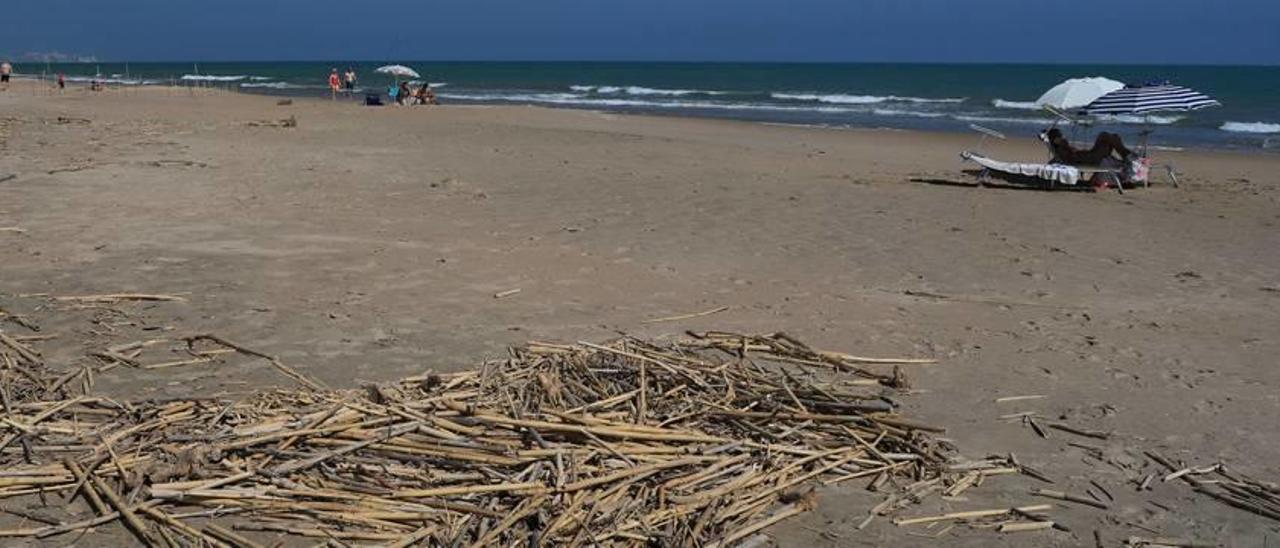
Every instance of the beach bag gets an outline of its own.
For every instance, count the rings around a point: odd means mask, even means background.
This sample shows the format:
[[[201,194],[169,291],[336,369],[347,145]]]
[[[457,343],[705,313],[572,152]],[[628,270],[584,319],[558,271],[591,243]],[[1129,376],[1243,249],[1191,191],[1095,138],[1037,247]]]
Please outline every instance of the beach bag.
[[[1151,163],[1149,158],[1143,156],[1133,155],[1126,163],[1123,175],[1125,180],[1131,183],[1145,183],[1149,180]]]

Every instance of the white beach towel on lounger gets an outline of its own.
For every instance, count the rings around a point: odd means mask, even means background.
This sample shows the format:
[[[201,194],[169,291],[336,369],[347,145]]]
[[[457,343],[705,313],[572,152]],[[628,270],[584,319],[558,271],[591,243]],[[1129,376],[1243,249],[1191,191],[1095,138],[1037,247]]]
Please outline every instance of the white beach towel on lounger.
[[[1066,185],[1077,185],[1081,178],[1080,170],[1072,166],[1056,164],[1021,163],[1004,162],[995,160],[970,152],[963,153],[965,159],[971,160],[987,169],[1017,175],[1034,177]]]

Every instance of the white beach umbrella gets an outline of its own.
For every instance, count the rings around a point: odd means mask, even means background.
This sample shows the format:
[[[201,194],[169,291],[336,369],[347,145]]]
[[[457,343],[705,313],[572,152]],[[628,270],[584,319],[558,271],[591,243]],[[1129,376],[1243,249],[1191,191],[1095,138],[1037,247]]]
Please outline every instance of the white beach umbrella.
[[[388,65],[376,68],[374,72],[392,75],[398,78],[400,77],[413,78],[420,78],[420,74],[407,66],[401,65]]]
[[[1069,79],[1055,86],[1046,92],[1037,100],[1035,104],[1045,107],[1049,107],[1063,111],[1076,109],[1086,106],[1103,96],[1126,87],[1124,83],[1102,77],[1090,77]]]

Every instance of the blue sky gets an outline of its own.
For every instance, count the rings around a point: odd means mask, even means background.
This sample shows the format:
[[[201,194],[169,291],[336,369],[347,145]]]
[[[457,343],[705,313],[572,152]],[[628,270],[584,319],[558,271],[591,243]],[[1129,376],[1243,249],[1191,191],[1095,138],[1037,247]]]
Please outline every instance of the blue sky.
[[[552,0],[418,0],[386,2],[351,0],[5,0],[0,5],[0,54],[56,50],[115,60],[322,60],[353,59],[496,60],[658,60],[1181,63],[1280,64],[1280,0]]]

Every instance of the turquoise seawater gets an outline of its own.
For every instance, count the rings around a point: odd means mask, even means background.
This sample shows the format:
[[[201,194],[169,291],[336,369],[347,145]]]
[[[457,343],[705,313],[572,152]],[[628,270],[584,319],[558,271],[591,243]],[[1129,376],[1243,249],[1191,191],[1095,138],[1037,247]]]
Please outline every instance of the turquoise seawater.
[[[1153,143],[1254,149],[1280,146],[1280,67],[1083,65],[665,63],[420,62],[393,61],[413,67],[435,86],[443,102],[524,104],[844,127],[876,127],[963,131],[975,123],[1017,136],[1032,135],[1052,120],[1031,104],[1044,90],[1069,77],[1103,76],[1133,84],[1165,80],[1201,91],[1219,100],[1224,106],[1190,113],[1163,113],[1148,117],[1120,117],[1098,121],[1101,127],[1131,135],[1146,127],[1154,127]],[[361,92],[384,92],[391,79],[373,71],[387,62],[325,62],[233,63],[184,63],[20,64],[17,70],[28,75],[65,73],[73,82],[98,77],[116,85],[180,84],[216,86],[254,93],[325,96],[328,70],[353,68],[358,73]]]

